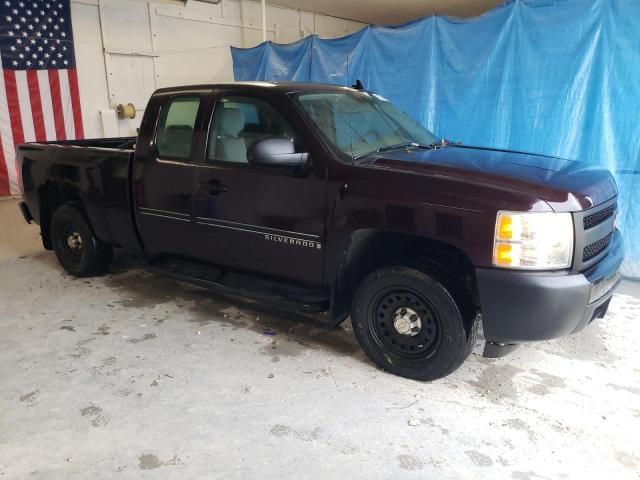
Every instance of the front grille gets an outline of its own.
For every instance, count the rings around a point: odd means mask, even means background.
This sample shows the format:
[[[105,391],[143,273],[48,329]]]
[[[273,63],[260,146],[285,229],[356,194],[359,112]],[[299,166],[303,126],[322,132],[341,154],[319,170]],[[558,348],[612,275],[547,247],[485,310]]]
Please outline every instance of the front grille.
[[[586,216],[583,218],[583,222],[584,230],[587,230],[603,222],[609,218],[615,213],[616,209],[616,204],[614,204],[597,212]]]
[[[583,256],[582,261],[586,262],[597,256],[600,253],[608,246],[611,240],[612,234],[611,232],[604,237],[599,240],[588,245],[583,249]]]

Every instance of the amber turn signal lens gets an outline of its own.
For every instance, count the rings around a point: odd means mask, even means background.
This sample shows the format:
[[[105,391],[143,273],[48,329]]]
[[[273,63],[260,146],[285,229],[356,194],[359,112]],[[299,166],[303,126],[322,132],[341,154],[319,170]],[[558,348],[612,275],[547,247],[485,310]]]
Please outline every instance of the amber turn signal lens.
[[[508,244],[497,244],[495,247],[495,263],[498,265],[503,265],[507,266],[512,264],[512,245]]]
[[[509,215],[503,215],[499,217],[498,233],[497,234],[498,240],[511,240],[513,237],[513,218]]]

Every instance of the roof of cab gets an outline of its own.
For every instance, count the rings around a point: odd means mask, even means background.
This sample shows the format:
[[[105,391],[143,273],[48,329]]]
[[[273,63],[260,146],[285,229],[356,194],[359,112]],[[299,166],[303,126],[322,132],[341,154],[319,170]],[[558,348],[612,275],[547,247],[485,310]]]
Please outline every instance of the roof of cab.
[[[155,93],[162,93],[201,90],[208,90],[216,88],[261,89],[267,89],[279,91],[285,93],[320,91],[353,90],[352,88],[333,84],[298,82],[276,82],[254,81],[242,81],[238,82],[234,82],[214,84],[189,85],[169,87],[158,89]]]

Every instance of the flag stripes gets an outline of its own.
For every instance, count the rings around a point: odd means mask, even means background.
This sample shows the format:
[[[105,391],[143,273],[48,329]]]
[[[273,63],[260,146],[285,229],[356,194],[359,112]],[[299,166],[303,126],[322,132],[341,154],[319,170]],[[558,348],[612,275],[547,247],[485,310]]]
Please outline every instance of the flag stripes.
[[[76,70],[4,70],[0,76],[0,91],[6,92],[6,96],[0,94],[0,179],[0,196],[19,193],[17,169],[15,162],[15,145],[27,142],[80,139],[84,137],[77,76]]]
[[[82,139],[84,135],[71,23],[70,0],[1,0],[0,5],[0,195],[19,193],[20,173],[16,164],[16,145],[27,142]]]

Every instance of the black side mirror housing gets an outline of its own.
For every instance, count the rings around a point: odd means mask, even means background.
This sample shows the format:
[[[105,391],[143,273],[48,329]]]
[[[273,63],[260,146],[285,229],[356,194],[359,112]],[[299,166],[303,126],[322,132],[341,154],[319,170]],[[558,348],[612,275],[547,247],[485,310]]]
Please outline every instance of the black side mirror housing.
[[[294,145],[290,140],[280,137],[273,137],[260,140],[254,144],[249,153],[248,158],[249,163],[254,165],[271,166],[298,168],[303,166],[307,161],[308,153],[296,153]]]

